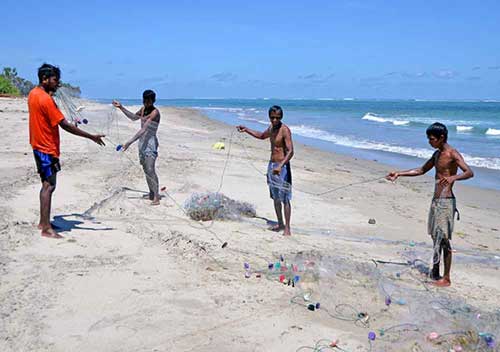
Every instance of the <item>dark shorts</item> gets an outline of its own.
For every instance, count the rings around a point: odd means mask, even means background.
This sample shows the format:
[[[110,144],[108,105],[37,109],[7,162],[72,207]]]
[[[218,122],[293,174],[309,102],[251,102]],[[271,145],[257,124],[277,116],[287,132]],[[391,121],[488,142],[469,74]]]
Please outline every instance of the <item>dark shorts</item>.
[[[56,175],[61,169],[60,162],[59,164],[59,159],[51,155],[35,150],[33,150],[35,160],[38,172],[42,181],[42,182],[47,181],[52,185],[56,185]]]

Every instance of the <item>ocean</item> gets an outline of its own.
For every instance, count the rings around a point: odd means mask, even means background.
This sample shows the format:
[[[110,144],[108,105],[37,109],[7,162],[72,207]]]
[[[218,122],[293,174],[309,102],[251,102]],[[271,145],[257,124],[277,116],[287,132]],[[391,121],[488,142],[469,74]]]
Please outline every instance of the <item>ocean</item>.
[[[473,167],[476,177],[465,183],[486,188],[500,189],[500,102],[451,102],[429,101],[390,101],[346,99],[338,100],[228,99],[158,99],[156,105],[197,108],[209,117],[234,125],[243,124],[253,129],[264,130],[269,123],[267,112],[271,105],[280,105],[284,111],[284,122],[291,128],[294,140],[326,150],[386,163],[395,168],[407,168],[419,166],[434,153],[427,141],[425,130],[433,122],[445,123],[449,131],[449,143],[460,151],[469,165]],[[141,100],[133,99],[122,99],[122,104],[141,105]],[[111,100],[100,100],[105,103]]]

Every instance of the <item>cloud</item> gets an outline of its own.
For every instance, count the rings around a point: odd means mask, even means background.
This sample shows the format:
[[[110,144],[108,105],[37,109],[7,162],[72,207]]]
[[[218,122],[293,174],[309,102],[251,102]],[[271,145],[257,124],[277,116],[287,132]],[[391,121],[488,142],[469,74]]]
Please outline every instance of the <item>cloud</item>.
[[[77,70],[76,69],[72,69],[68,71],[69,74],[73,74],[77,72]]]
[[[33,60],[31,61],[36,62],[45,62],[46,60],[46,58],[42,57],[36,57],[31,59]]]
[[[273,81],[269,81],[257,79],[250,79],[245,81],[248,85],[261,86],[278,86],[283,84],[278,82]]]
[[[298,76],[299,79],[308,80],[312,80],[316,79],[320,77],[319,75],[315,73],[311,73],[311,74],[300,76]]]
[[[433,73],[434,77],[438,78],[439,79],[450,79],[455,78],[458,74],[458,73],[452,70],[441,70]]]
[[[168,74],[166,74],[162,75],[149,77],[144,78],[140,80],[141,83],[152,84],[156,85],[169,83],[170,82]]]
[[[140,79],[137,81],[141,84],[153,86],[159,86],[168,84],[172,82],[168,75],[164,73],[164,75],[155,76],[147,77]],[[116,74],[116,76],[120,79],[126,75],[122,72]]]
[[[480,66],[476,66],[471,69],[474,71],[479,70],[482,68]]]
[[[384,76],[370,76],[372,77],[367,77],[359,78],[359,82],[364,83],[380,83],[384,81],[385,80]]]
[[[496,66],[491,66],[487,68],[490,70],[500,70],[500,66],[498,65]]]
[[[210,79],[220,82],[228,82],[233,81],[237,79],[237,75],[233,73],[229,72],[219,72],[221,73],[212,74],[214,75],[210,76]]]
[[[323,75],[316,73],[312,73],[305,75],[301,75],[297,77],[298,79],[303,81],[307,81],[311,83],[325,83],[330,80],[336,75],[334,74]]]
[[[466,77],[466,80],[471,81],[476,81],[481,80],[481,78],[477,76],[469,76],[471,77]]]
[[[414,73],[408,72],[404,72],[400,74],[402,75],[401,76],[405,78],[422,78],[427,76],[427,73],[425,72],[420,72]]]

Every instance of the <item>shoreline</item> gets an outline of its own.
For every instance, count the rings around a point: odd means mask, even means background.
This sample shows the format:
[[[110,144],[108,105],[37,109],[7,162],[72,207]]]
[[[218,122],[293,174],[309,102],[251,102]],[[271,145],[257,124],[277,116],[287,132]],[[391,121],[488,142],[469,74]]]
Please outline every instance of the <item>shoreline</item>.
[[[297,133],[292,130],[293,135],[296,140],[324,151],[332,152],[356,158],[378,161],[387,166],[389,170],[400,169],[407,169],[417,167],[424,164],[426,159],[398,152],[364,148],[344,145],[318,138],[314,138]],[[247,120],[239,120],[236,112],[232,113],[222,113],[222,109],[241,109],[225,107],[224,108],[206,107],[195,107],[183,106],[184,103],[194,104],[190,99],[178,101],[179,105],[167,105],[173,102],[169,99],[161,100],[160,98],[158,106],[195,109],[206,116],[213,120],[221,121],[228,124],[244,124],[254,129],[261,130],[266,127],[260,124]],[[487,168],[482,166],[475,166],[471,165],[477,176],[464,182],[467,185],[474,186],[485,189],[500,190],[500,170]],[[468,151],[461,148],[457,148],[461,153],[466,155]],[[455,147],[454,140],[450,137],[450,144]],[[285,124],[290,125],[285,116]],[[129,102],[136,102],[133,98]],[[425,139],[425,132],[421,138]],[[430,154],[433,149],[429,149]],[[106,101],[102,99],[98,101]]]
[[[356,160],[360,159],[367,162],[374,162],[380,165],[381,169],[387,170],[387,172],[398,169],[398,170],[413,168],[423,165],[425,159],[392,152],[364,149],[349,147],[339,146],[329,142],[298,135],[292,132],[292,137],[302,145],[310,147],[318,151],[330,153],[336,156],[342,156]],[[495,191],[500,192],[500,183],[491,183],[498,180],[500,176],[500,170],[497,170],[473,166],[472,168],[475,174],[473,179],[462,182],[458,181],[456,184],[461,184],[462,186]],[[193,110],[198,112],[207,118],[213,121],[221,122],[228,127],[234,127],[223,119],[219,119],[208,115],[201,108],[168,106],[158,105],[161,107],[177,109],[184,109]],[[434,170],[430,170],[428,174],[413,179],[427,178],[435,178],[431,175]],[[482,185],[476,180],[483,176],[487,176],[486,184]],[[385,162],[378,160],[379,159],[385,160]],[[345,152],[340,151],[345,149]]]

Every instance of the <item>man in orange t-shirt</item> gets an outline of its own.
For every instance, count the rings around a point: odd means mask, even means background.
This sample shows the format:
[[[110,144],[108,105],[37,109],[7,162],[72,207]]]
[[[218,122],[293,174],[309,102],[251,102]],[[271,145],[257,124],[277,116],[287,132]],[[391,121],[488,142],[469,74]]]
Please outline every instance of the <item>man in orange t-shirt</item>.
[[[54,101],[52,97],[60,85],[60,68],[47,64],[43,64],[38,70],[39,85],[30,91],[28,98],[30,143],[33,149],[38,172],[41,178],[42,186],[40,193],[40,219],[38,227],[41,231],[42,236],[53,238],[62,238],[52,227],[50,220],[51,203],[52,195],[56,187],[56,173],[61,170],[59,162],[60,149],[59,126],[68,132],[91,140],[100,145],[104,145],[103,139],[104,135],[92,135],[80,129],[66,120]]]

